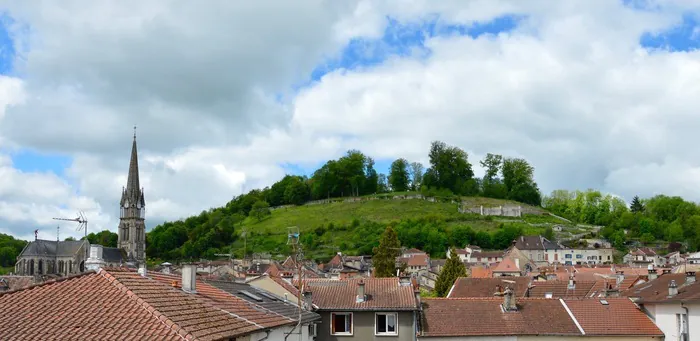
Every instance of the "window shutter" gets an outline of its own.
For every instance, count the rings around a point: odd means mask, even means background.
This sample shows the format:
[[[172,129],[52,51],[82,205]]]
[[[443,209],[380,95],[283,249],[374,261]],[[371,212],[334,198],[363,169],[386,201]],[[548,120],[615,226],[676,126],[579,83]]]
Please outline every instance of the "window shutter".
[[[331,333],[334,334],[336,333],[336,316],[335,314],[331,314]]]

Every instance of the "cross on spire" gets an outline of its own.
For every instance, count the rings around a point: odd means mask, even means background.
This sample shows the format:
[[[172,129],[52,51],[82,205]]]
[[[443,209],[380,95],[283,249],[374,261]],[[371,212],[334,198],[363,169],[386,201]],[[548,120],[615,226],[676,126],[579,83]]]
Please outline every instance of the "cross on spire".
[[[133,135],[135,141],[136,137],[136,131],[137,127],[135,124],[133,128],[134,130],[134,137]]]

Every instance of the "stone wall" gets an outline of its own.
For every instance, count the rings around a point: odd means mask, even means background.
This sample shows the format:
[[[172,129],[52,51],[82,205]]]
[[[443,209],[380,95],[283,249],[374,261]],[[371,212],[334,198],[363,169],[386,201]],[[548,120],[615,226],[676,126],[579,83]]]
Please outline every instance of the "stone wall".
[[[464,204],[459,208],[459,213],[468,213],[477,214],[485,216],[494,216],[517,217],[521,217],[523,212],[521,206],[510,205],[494,207],[474,206],[468,206]]]
[[[534,207],[525,207],[513,205],[507,205],[495,207],[474,206],[464,201],[460,203],[456,200],[448,198],[432,197],[427,197],[420,194],[400,195],[392,195],[391,193],[369,197],[352,197],[325,199],[310,201],[303,205],[312,205],[327,204],[337,202],[360,202],[380,200],[425,200],[431,202],[442,202],[456,204],[460,204],[458,208],[458,212],[493,216],[520,217],[524,214],[542,214],[541,210]],[[292,207],[294,205],[283,205],[269,208],[273,210]]]

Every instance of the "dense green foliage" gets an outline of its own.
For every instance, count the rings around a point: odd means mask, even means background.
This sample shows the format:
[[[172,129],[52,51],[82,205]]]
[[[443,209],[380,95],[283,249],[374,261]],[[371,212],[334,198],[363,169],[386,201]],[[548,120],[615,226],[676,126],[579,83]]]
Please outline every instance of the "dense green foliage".
[[[609,239],[619,250],[624,250],[629,239],[637,240],[645,244],[650,244],[658,241],[677,242],[685,242],[690,251],[698,250],[700,246],[700,209],[697,204],[675,197],[659,195],[643,200],[635,197],[629,207],[619,198],[608,195],[604,196],[598,191],[593,190],[572,192],[559,189],[543,199],[543,206],[555,214],[562,216],[575,222],[605,226],[600,232],[602,236]]]
[[[435,294],[440,297],[445,297],[456,280],[460,277],[466,277],[466,270],[464,265],[457,254],[452,248],[450,256],[446,261],[444,266],[437,278],[435,286]]]
[[[11,268],[15,265],[17,257],[27,243],[26,241],[16,239],[10,235],[0,234],[0,268]]]
[[[539,191],[533,180],[534,169],[522,159],[510,159],[490,154],[488,179],[475,179],[467,153],[459,148],[436,141],[431,144],[429,156],[430,164],[426,171],[420,163],[399,159],[393,162],[389,176],[377,172],[374,168],[374,160],[357,150],[351,150],[337,160],[330,160],[316,170],[310,178],[288,175],[268,188],[254,190],[235,197],[223,207],[208,210],[183,220],[161,224],[147,234],[147,254],[153,258],[172,259],[213,258],[215,254],[232,252],[243,255],[241,233],[245,227],[251,231],[247,239],[248,251],[286,252],[286,227],[295,225],[315,232],[302,235],[304,245],[316,254],[332,254],[330,249],[336,248],[347,252],[369,254],[378,243],[379,236],[388,223],[393,223],[400,238],[411,240],[407,247],[425,247],[431,254],[443,253],[447,245],[458,245],[451,235],[458,205],[449,205],[449,215],[441,212],[433,218],[424,210],[413,216],[398,211],[391,219],[376,219],[371,212],[355,215],[343,215],[342,221],[332,219],[323,211],[280,227],[275,215],[297,214],[287,211],[304,212],[308,201],[357,196],[380,195],[388,191],[401,192],[419,189],[424,195],[460,200],[460,196],[481,196],[502,199],[515,199],[535,205],[540,203]],[[486,247],[504,245],[495,237],[506,232],[489,233],[475,229],[472,234],[465,234],[459,242],[478,240]],[[415,232],[403,233],[404,226],[418,226]],[[443,204],[433,203],[431,208],[443,209]],[[295,205],[299,208],[276,208],[286,205]],[[460,222],[458,229],[471,226]],[[394,204],[384,203],[379,206],[390,207]],[[334,235],[342,235],[347,237],[341,240]],[[490,224],[489,232],[497,226]],[[348,220],[357,220],[352,226]],[[481,221],[471,225],[484,225]]]
[[[90,244],[97,244],[101,245],[105,247],[117,247],[118,239],[118,235],[115,233],[108,230],[104,230],[97,233],[91,233],[87,235],[87,239]],[[85,237],[81,238],[85,240]]]
[[[396,277],[396,258],[401,254],[400,249],[401,244],[400,243],[397,234],[391,226],[386,228],[380,239],[378,246],[373,249],[373,257],[372,259],[375,272],[374,276],[379,278],[392,277]]]

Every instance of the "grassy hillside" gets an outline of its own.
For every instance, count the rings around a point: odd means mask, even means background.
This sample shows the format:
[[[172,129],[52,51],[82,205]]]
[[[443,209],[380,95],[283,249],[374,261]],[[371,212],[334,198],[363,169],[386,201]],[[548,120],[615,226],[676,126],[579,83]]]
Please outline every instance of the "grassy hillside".
[[[452,236],[454,231],[468,229],[475,232],[485,232],[492,235],[500,228],[510,226],[520,228],[523,234],[541,234],[548,225],[564,223],[552,216],[526,215],[522,218],[490,217],[458,213],[458,203],[444,202],[434,202],[418,199],[395,200],[387,199],[377,199],[358,202],[334,202],[323,204],[284,207],[272,211],[270,215],[259,221],[252,217],[246,218],[242,224],[247,231],[247,252],[265,251],[283,255],[289,251],[286,245],[287,227],[298,226],[302,235],[302,241],[309,256],[322,259],[328,258],[338,251],[353,254],[368,254],[376,243],[379,235],[390,224],[397,225],[400,233],[402,226],[406,236],[422,228],[427,229],[426,236],[414,236],[417,243],[424,239],[435,238],[434,254],[442,252],[441,246],[447,247],[451,244],[459,243],[459,238]],[[483,205],[489,207],[507,205],[525,205],[510,201],[485,198],[463,198],[470,205]],[[243,239],[239,238],[232,246],[234,253],[242,252]],[[405,245],[414,248],[421,245]]]

